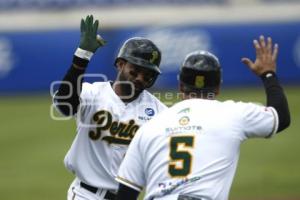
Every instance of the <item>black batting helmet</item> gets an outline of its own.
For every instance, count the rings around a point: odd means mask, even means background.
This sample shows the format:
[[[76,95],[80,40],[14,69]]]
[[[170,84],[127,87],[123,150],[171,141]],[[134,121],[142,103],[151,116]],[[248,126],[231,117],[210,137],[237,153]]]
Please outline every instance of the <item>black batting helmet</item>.
[[[158,74],[162,73],[161,72],[159,68],[160,63],[161,59],[161,53],[157,46],[150,40],[142,37],[133,37],[124,42],[124,43],[120,49],[117,57],[115,61],[115,66],[117,61],[117,60],[121,58],[132,64],[146,68],[152,70]]]
[[[181,82],[185,87],[191,91],[200,91],[215,92],[219,86],[221,82],[221,67],[217,57],[211,53],[204,51],[196,51],[187,55],[181,67],[180,73],[179,77]]]

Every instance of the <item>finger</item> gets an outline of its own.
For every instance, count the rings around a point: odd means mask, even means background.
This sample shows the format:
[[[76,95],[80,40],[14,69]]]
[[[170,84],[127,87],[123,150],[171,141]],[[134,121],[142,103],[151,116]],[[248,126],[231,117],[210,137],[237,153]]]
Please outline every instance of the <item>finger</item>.
[[[243,58],[241,59],[242,63],[243,63],[249,67],[251,70],[253,66],[253,62],[248,58]]]
[[[94,35],[97,35],[98,28],[99,24],[99,22],[100,21],[96,20],[93,26],[93,31]]]
[[[258,41],[257,40],[253,40],[253,43],[256,50],[256,57],[259,58],[261,57],[262,53],[261,47]]]
[[[273,38],[269,37],[267,39],[267,50],[270,56],[272,53],[272,45],[273,47],[272,43],[272,39]]]
[[[92,24],[93,22],[93,15],[90,15],[90,18]]]
[[[91,32],[92,30],[93,23],[93,19],[92,15],[89,15],[88,26],[88,31]]]
[[[264,50],[266,46],[265,39],[263,35],[261,35],[259,39],[261,48],[263,49],[261,50]]]
[[[278,44],[275,44],[274,47],[272,56],[272,60],[275,61],[276,61],[278,54],[279,48]]]
[[[90,27],[90,31],[93,31],[93,15],[90,15],[90,25],[89,23]]]
[[[85,31],[88,31],[88,26],[89,16],[87,15],[84,21],[85,27]]]
[[[85,25],[87,33],[88,32],[90,32],[90,19],[91,19],[89,14],[86,18]]]
[[[87,25],[89,19],[89,15],[87,15],[85,19],[85,24]]]
[[[97,42],[101,45],[99,46],[104,46],[107,42],[98,34],[96,37]]]
[[[81,19],[80,28],[81,32],[85,32],[85,26],[84,19]]]

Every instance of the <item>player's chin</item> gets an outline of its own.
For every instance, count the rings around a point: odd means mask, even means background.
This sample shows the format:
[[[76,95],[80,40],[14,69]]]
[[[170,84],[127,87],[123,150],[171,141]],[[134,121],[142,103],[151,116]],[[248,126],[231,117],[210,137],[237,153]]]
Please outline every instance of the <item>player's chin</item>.
[[[140,92],[144,90],[145,88],[143,84],[134,84],[134,91],[136,92]]]
[[[134,91],[136,92],[134,93],[140,93],[146,88],[139,88],[135,87]]]

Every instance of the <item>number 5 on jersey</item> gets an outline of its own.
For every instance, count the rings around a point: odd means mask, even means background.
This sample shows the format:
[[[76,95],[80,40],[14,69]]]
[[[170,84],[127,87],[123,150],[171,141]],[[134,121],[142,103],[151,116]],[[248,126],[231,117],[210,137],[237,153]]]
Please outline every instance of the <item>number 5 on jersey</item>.
[[[177,136],[175,137],[171,137],[170,140],[170,155],[169,153],[170,159],[169,164],[168,171],[171,177],[184,177],[188,176],[191,172],[192,160],[193,157],[190,151],[194,146],[194,136]]]

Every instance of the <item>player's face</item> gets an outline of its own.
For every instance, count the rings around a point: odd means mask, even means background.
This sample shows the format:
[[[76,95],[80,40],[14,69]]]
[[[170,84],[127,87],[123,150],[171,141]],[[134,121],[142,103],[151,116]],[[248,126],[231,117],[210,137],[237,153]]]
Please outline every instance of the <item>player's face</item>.
[[[128,81],[132,82],[135,88],[133,89],[137,92],[139,92],[145,89],[146,88],[148,88],[149,84],[152,83],[152,82],[156,75],[153,71],[146,68],[141,67],[136,65],[134,65],[128,62],[124,61],[124,64],[119,67],[119,81]]]

